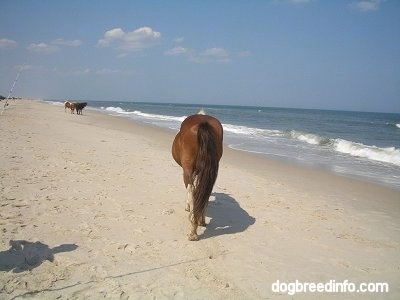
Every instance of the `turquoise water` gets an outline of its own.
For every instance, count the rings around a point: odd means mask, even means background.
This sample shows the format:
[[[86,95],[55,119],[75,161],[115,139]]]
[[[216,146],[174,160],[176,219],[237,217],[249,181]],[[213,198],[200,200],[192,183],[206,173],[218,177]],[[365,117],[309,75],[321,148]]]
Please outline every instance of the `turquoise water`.
[[[217,117],[224,126],[224,141],[230,148],[259,154],[263,156],[326,170],[348,176],[356,177],[391,187],[400,190],[400,114],[335,111],[257,107],[180,104],[89,101],[89,109],[95,109],[106,113],[131,119],[140,122],[168,129],[174,131],[178,131],[180,124],[186,116],[197,113],[200,109],[204,109],[207,114]]]

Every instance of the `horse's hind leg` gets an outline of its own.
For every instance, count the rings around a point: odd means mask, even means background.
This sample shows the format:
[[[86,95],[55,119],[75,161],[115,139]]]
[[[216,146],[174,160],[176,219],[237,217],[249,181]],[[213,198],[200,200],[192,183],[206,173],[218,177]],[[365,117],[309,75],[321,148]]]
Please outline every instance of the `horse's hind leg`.
[[[198,226],[194,220],[193,210],[194,200],[193,194],[194,190],[194,184],[195,178],[193,178],[193,168],[192,170],[193,163],[191,159],[185,157],[180,159],[178,163],[182,166],[183,172],[183,179],[187,192],[187,201],[185,210],[191,213],[189,215],[189,220],[191,224],[190,234],[189,232],[188,237],[189,241],[194,241],[198,240],[197,230],[197,226]]]
[[[206,227],[205,218],[205,212],[202,216],[201,220],[198,222],[198,226]]]
[[[193,186],[190,184],[188,184],[187,187],[187,201],[185,210],[189,212],[192,210],[193,206]]]
[[[190,184],[188,184],[187,189],[187,202],[185,210],[189,212],[191,212],[193,209],[193,186]],[[205,212],[202,216],[201,220],[199,220],[198,225],[198,226],[202,226],[204,227],[206,226],[205,219]]]
[[[191,216],[191,230],[189,234],[188,235],[188,240],[191,241],[196,241],[198,240],[197,229],[198,226],[195,221],[194,223],[193,216]]]
[[[194,202],[193,193],[193,186],[190,184],[188,184],[187,189],[187,195],[188,195],[186,211],[190,212],[189,218],[191,225],[190,234],[189,232],[188,237],[189,241],[196,241],[198,240],[197,229],[198,225],[203,226],[205,226],[205,218],[203,214],[202,219],[198,224],[197,224],[194,219],[193,210],[193,200]]]
[[[187,191],[187,198],[186,211],[191,212],[189,216],[190,221],[191,225],[190,233],[188,235],[188,240],[192,241],[196,241],[198,240],[197,229],[198,226],[194,220],[193,211],[193,200],[194,202],[193,194],[194,186],[192,185],[191,174],[192,174],[189,170],[184,168],[184,172],[183,177],[184,177],[184,181]]]
[[[194,220],[193,209],[193,199],[194,201],[193,194],[193,188],[192,184],[188,184],[187,187],[187,197],[188,195],[187,202],[186,211],[190,212],[189,218],[191,225],[191,229],[189,234],[188,235],[188,239],[191,241],[196,241],[198,240],[197,229],[198,226]]]
[[[183,179],[187,192],[187,202],[185,210],[189,212],[190,212],[193,207],[193,190],[194,188],[192,184],[191,177],[191,170],[188,168],[183,168]]]

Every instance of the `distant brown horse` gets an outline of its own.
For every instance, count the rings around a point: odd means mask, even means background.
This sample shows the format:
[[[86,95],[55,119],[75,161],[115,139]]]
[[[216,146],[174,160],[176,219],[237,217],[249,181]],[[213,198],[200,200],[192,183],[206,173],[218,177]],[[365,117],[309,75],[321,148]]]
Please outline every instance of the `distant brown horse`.
[[[74,114],[75,107],[75,103],[67,101],[65,102],[64,103],[65,111],[66,113],[66,109],[69,108],[71,110],[71,114]]]
[[[218,174],[219,163],[223,150],[223,129],[221,123],[216,118],[206,115],[198,114],[187,117],[182,123],[180,130],[173,141],[172,150],[172,155],[174,159],[183,169],[183,178],[185,186],[187,190],[188,198],[186,210],[190,212],[189,218],[191,223],[191,230],[187,238],[192,241],[198,240],[197,229],[198,226],[205,226],[205,214],[210,196]]]

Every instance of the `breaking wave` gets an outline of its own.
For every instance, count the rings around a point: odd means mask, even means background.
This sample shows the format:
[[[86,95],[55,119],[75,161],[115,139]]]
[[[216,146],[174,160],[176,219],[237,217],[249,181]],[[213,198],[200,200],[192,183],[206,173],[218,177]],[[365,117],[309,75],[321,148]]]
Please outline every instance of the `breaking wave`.
[[[228,124],[223,124],[224,131],[236,134],[251,136],[266,137],[277,137],[284,136],[283,132],[279,130],[274,130],[255,128],[244,126]]]
[[[144,113],[140,111],[133,111],[132,113],[137,116],[143,117],[144,118],[158,120],[170,121],[174,121],[183,122],[186,117],[187,116],[175,117],[176,116],[162,115],[154,114]]]
[[[400,150],[393,147],[384,148],[375,146],[370,146],[355,142],[342,139],[331,139],[317,134],[298,131],[294,130],[288,131],[275,130],[258,128],[239,125],[227,124],[223,124],[224,131],[230,134],[244,136],[257,139],[279,139],[282,143],[286,139],[296,142],[304,143],[325,149],[331,151],[380,162],[388,163],[400,166]],[[138,110],[133,111],[125,110],[120,107],[111,107],[101,107],[102,110],[123,115],[128,115],[132,117],[153,122],[173,122],[179,125],[187,116],[178,117],[166,115],[145,113]],[[400,124],[395,125],[400,128]]]
[[[174,121],[181,122],[187,117],[185,116],[177,117],[173,116],[154,114],[144,113],[140,111],[137,110],[133,111],[125,110],[120,107],[115,107],[109,106],[111,107],[101,107],[101,109],[110,112],[118,113],[119,114],[135,116],[139,117],[143,119],[151,120],[164,121]]]
[[[312,145],[326,145],[331,144],[332,140],[327,138],[322,137],[318,135],[309,133],[305,133],[292,130],[291,132],[290,130],[290,137],[294,139],[296,139],[300,141],[305,142]]]
[[[285,132],[277,130],[272,130],[227,124],[223,124],[224,131],[236,134],[245,135],[253,137],[274,138],[287,138],[311,145],[320,146],[328,150],[357,157],[365,158],[374,161],[388,163],[400,166],[400,150],[393,147],[384,148],[375,146],[370,146],[342,139],[332,139],[315,134],[302,132],[293,130],[289,132]]]
[[[393,147],[382,148],[382,147],[363,145],[365,144],[345,140],[343,139],[331,139],[319,136],[319,135],[294,131],[290,131],[290,137],[312,145],[324,146],[332,149],[337,152],[350,155],[356,157],[360,157],[375,161],[388,163],[400,166],[400,150]]]
[[[393,147],[384,148],[373,146],[369,146],[359,143],[357,143],[341,139],[336,139],[334,143],[334,147],[336,151],[358,157],[361,157],[376,161],[384,162],[389,163],[400,166],[400,150]]]
[[[101,107],[101,109],[103,109],[107,111],[119,113],[123,114],[128,113],[128,112],[123,109],[119,107],[105,107],[107,108]]]

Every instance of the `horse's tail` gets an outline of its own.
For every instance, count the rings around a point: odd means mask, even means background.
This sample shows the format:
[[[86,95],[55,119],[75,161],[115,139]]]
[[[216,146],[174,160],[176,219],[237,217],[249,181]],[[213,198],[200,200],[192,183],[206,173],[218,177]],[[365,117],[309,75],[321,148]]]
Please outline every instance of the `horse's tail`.
[[[200,124],[197,132],[198,146],[198,151],[194,167],[193,209],[191,215],[193,221],[197,224],[199,223],[206,210],[209,198],[218,175],[219,161],[217,153],[217,144],[213,129],[209,123],[205,122]]]

